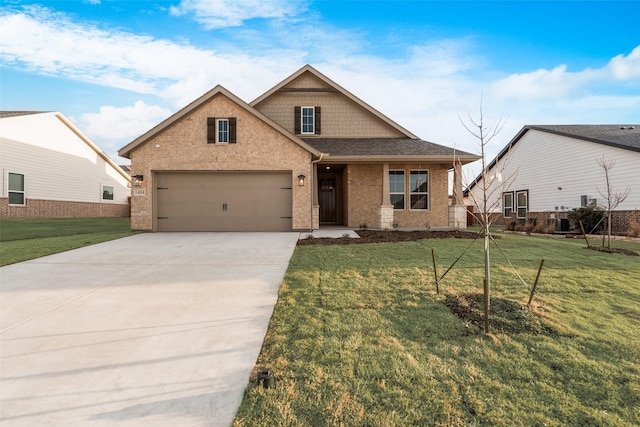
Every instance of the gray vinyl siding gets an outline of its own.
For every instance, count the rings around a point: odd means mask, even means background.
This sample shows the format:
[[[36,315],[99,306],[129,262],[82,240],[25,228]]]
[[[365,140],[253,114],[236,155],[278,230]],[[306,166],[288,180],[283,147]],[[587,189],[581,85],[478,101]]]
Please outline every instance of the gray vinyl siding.
[[[7,176],[9,172],[25,174],[25,199],[57,200],[79,202],[102,202],[102,185],[112,186],[114,190],[114,199],[104,202],[126,204],[131,191],[127,186],[127,180],[53,114],[48,113],[2,119],[2,134],[0,141],[2,155],[0,159],[2,197],[7,197]]]
[[[602,157],[615,159],[616,163],[609,173],[614,191],[622,191],[629,185],[632,191],[628,197],[617,209],[622,210],[640,209],[640,153],[633,151],[534,130],[529,130],[498,163],[488,175],[492,176],[498,170],[502,170],[503,183],[513,179],[508,187],[494,186],[495,191],[492,203],[497,202],[494,212],[501,212],[501,194],[505,191],[529,190],[529,211],[537,212],[561,210],[570,210],[581,206],[581,194],[596,199],[599,206],[605,205],[605,199],[599,194],[598,189],[605,193],[605,178],[604,171],[595,161]],[[481,183],[473,188],[472,192],[478,197],[481,193]]]

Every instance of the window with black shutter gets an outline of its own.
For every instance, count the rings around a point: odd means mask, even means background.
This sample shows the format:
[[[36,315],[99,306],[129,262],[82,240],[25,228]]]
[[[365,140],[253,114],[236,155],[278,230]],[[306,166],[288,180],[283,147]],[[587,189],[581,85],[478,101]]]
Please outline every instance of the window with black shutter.
[[[298,135],[309,135],[314,134],[319,135],[321,132],[321,107],[317,106],[294,106],[294,133]]]
[[[207,143],[214,144],[218,144],[237,143],[237,121],[235,117],[221,118],[209,117],[207,120]]]
[[[216,118],[214,117],[208,117],[207,120],[207,143],[214,144],[215,144],[216,140]]]
[[[294,133],[297,135],[301,134],[301,107],[299,106],[295,106],[294,109]]]
[[[228,121],[228,132],[229,130],[228,141],[230,143],[236,143],[236,129],[237,127],[236,122],[236,118],[229,118]]]

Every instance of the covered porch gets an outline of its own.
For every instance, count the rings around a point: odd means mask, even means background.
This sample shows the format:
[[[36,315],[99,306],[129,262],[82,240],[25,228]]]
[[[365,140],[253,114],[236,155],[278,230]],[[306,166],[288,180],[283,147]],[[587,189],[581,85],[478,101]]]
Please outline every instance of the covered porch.
[[[466,228],[466,211],[462,201],[461,166],[453,167],[450,163],[434,162],[415,163],[411,162],[363,162],[337,163],[326,161],[314,163],[312,185],[313,230],[329,230],[344,227],[344,230],[361,228],[382,229]],[[422,184],[426,190],[424,195],[426,206],[420,209],[412,209],[410,181],[409,176],[413,171],[421,171],[428,177],[427,182]],[[406,189],[407,205],[401,209],[398,208],[396,192],[396,206],[392,202],[392,190],[390,184],[390,171],[406,171],[407,178]],[[453,195],[449,196],[448,188],[449,174],[453,175]]]

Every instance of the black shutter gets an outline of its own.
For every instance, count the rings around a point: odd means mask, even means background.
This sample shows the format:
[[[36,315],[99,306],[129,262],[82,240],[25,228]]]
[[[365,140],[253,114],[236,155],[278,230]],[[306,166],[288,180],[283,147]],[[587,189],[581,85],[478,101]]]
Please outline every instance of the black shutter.
[[[229,143],[236,143],[236,118],[234,117],[230,117],[232,118],[228,118],[228,122],[229,128],[228,127],[229,137]]]
[[[216,141],[216,121],[215,117],[208,117],[207,120],[207,143],[215,143]]]
[[[301,134],[301,107],[299,106],[295,106],[294,109],[294,134]]]
[[[321,132],[321,108],[320,106],[316,106],[315,108],[314,106],[314,115],[315,113],[314,122],[315,128],[314,133],[316,134],[320,134]]]

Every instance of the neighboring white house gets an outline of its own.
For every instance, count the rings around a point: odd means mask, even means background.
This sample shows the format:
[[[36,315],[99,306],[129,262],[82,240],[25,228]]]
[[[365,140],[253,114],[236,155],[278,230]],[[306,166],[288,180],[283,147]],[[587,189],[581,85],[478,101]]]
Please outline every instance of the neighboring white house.
[[[129,216],[130,177],[66,118],[60,112],[21,112],[1,111],[0,116],[0,187],[2,192],[0,199],[0,213],[2,217],[112,217]]]
[[[627,232],[630,219],[638,220],[640,212],[640,125],[549,125],[545,126],[525,126],[508,144],[489,165],[487,178],[498,177],[502,179],[493,179],[489,191],[492,195],[488,203],[489,208],[499,219],[495,222],[507,225],[514,222],[523,224],[527,220],[553,224],[555,220],[567,217],[567,213],[573,209],[588,205],[606,208],[606,192],[605,171],[597,164],[597,158],[612,159],[616,163],[609,171],[613,191],[623,191],[629,186],[630,194],[617,208],[613,220],[618,232]],[[481,174],[468,187],[465,193],[465,205],[477,212],[481,208],[483,182]]]

